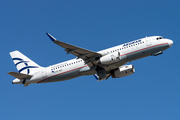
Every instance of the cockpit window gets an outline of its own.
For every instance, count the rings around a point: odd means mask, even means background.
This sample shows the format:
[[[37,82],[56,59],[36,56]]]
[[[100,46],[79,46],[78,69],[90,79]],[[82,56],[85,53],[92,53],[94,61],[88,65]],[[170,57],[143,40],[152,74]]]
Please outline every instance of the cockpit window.
[[[157,38],[156,39],[156,40],[163,39],[163,37],[159,37]]]

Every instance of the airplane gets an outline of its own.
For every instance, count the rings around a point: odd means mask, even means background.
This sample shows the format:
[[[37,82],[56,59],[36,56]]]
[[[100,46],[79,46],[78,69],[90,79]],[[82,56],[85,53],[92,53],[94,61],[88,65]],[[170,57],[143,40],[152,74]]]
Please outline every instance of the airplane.
[[[142,58],[149,56],[155,56],[159,55],[163,53],[163,51],[167,49],[173,45],[173,41],[169,39],[164,38],[161,36],[152,36],[143,38],[126,43],[113,47],[97,52],[92,51],[66,43],[58,40],[50,34],[46,33],[49,38],[56,44],[61,47],[69,54],[73,54],[76,58],[47,67],[42,67],[37,64],[17,50],[9,53],[10,55],[18,71],[19,72],[9,72],[8,74],[16,78],[12,82],[12,84],[23,84],[25,87],[33,83],[45,83],[63,81],[86,75],[93,75],[98,81],[107,80],[110,76],[113,78],[119,78],[127,76],[132,74],[136,71],[133,65],[124,65],[130,62]]]

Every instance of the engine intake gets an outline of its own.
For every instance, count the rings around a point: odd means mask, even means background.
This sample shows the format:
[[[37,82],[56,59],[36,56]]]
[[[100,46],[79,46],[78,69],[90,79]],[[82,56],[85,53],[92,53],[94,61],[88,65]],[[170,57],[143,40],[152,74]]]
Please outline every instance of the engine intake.
[[[124,77],[132,74],[136,71],[135,70],[133,65],[123,65],[125,66],[120,66],[119,69],[118,69],[113,72],[112,72],[111,76],[113,77],[111,78],[115,78]]]

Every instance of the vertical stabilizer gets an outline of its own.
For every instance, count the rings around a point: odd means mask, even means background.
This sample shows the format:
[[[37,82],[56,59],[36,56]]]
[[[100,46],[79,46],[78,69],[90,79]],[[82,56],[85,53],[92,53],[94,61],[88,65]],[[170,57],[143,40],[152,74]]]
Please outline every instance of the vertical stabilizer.
[[[10,55],[19,73],[28,74],[32,75],[34,73],[39,70],[40,67],[41,69],[41,66],[40,66],[24,55],[18,51],[12,51],[14,52],[10,52]]]

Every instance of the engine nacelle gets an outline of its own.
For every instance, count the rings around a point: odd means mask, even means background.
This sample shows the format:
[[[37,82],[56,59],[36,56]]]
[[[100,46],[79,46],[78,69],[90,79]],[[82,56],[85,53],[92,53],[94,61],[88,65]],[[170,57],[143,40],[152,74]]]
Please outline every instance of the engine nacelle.
[[[117,78],[127,76],[132,74],[136,71],[135,70],[133,65],[126,65],[119,67],[119,69],[114,71],[112,74],[112,78]]]
[[[99,63],[102,64],[109,64],[120,61],[120,53],[118,52],[114,52],[116,53],[112,53],[104,56],[99,59]]]

